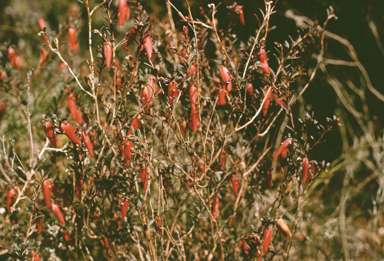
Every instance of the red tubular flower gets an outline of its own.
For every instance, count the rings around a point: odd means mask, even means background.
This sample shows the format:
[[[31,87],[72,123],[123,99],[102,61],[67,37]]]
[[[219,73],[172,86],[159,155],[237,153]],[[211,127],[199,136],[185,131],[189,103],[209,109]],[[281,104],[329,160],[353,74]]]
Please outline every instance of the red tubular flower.
[[[60,124],[60,128],[61,130],[72,142],[80,145],[81,143],[77,136],[76,136],[75,132],[73,128],[67,120],[65,120]]]
[[[219,84],[219,90],[215,92],[217,92],[219,96],[217,103],[217,106],[221,106],[227,104],[226,99],[226,92],[221,84]]]
[[[196,110],[196,106],[193,105],[191,111],[191,121],[189,125],[189,126],[192,131],[192,132],[196,132],[199,124],[198,122],[199,120],[199,112],[197,108]]]
[[[216,220],[218,215],[219,207],[220,200],[218,196],[216,196],[214,202],[213,201],[213,206],[212,215],[215,220]]]
[[[55,149],[56,147],[57,149],[57,144],[56,142],[54,130],[53,126],[50,121],[44,121],[43,126],[44,131],[49,140]]]
[[[237,5],[235,11],[239,14],[239,18],[243,26],[244,25],[245,25],[244,15],[243,10],[243,6],[238,5],[238,7]]]
[[[139,31],[137,25],[133,25],[129,32],[127,36],[126,48],[128,48],[129,44],[135,40],[137,35]]]
[[[261,68],[265,75],[270,75],[270,69],[268,63],[268,58],[265,49],[262,47],[259,52],[258,55],[259,55],[260,65]]]
[[[286,140],[282,142],[279,148],[276,152],[273,157],[273,161],[274,160],[288,148],[288,146],[292,144],[292,140],[294,139],[290,138],[287,138]]]
[[[282,100],[278,99],[274,99],[275,104],[281,106],[286,107],[284,108],[288,109],[288,107],[286,103]]]
[[[227,159],[227,154],[225,150],[223,149],[222,148],[221,157],[221,164],[222,168],[226,169],[227,165],[226,167]]]
[[[196,106],[197,98],[197,89],[192,83],[189,88],[189,91],[191,106],[193,106],[191,107]]]
[[[44,233],[43,232],[43,226],[42,217],[41,217],[37,219],[36,222],[37,229],[38,229],[40,234]]]
[[[195,64],[192,64],[190,69],[188,73],[187,72],[187,77],[192,76],[190,75],[195,76],[196,76],[197,68]]]
[[[243,250],[246,255],[250,254],[249,253],[248,249],[248,245],[245,240],[241,240],[239,243],[240,248]]]
[[[51,204],[50,203],[51,194],[52,188],[52,184],[50,180],[49,179],[45,179],[47,180],[44,180],[42,185],[44,198],[45,202],[47,207],[50,207]]]
[[[68,30],[69,40],[71,47],[71,51],[74,51],[76,48],[77,32],[75,28],[71,27]]]
[[[152,88],[152,92],[156,93],[154,94],[158,94],[162,91],[161,90],[157,84],[156,83],[152,76],[148,76],[148,85]]]
[[[264,87],[264,91],[265,91],[267,96],[266,97],[265,102],[264,102],[262,111],[264,116],[266,116],[268,111],[269,106],[271,101],[272,95],[272,89],[267,89],[267,87]]]
[[[219,69],[221,79],[223,84],[226,84],[226,88],[228,92],[231,92],[232,88],[231,76],[229,71],[228,68],[222,65],[221,65]],[[226,83],[227,82],[229,83]]]
[[[7,193],[7,198],[6,207],[8,212],[10,212],[10,208],[13,200],[13,198],[16,194],[17,193],[15,188],[10,188]]]
[[[67,65],[66,64],[62,62],[61,64],[60,62],[59,68],[62,72],[66,70],[67,69]]]
[[[123,147],[123,151],[122,153],[125,160],[125,163],[128,168],[130,162],[131,156],[131,149],[133,146],[133,142],[129,140],[129,135],[132,134],[131,128],[130,130],[129,128],[127,135],[126,139],[125,139]],[[137,117],[133,119],[131,125],[133,128],[135,132],[136,132],[140,124],[140,121],[141,117],[139,114]]]
[[[277,228],[285,235],[283,236],[291,236],[291,233],[287,224],[283,218],[279,218],[276,224]]]
[[[188,177],[187,175],[185,187],[187,189],[189,189],[189,187],[192,187],[194,183],[195,176],[193,172],[190,172]]]
[[[35,253],[35,251],[32,251],[31,253],[32,261],[40,261],[40,258],[39,253]]]
[[[129,20],[130,16],[130,9],[128,4],[126,0],[120,0],[118,6],[118,14],[119,12],[118,21],[119,26],[123,26],[125,22],[125,20]]]
[[[179,91],[177,87],[177,84],[175,80],[174,80],[170,82],[168,88],[168,102],[171,106],[173,101],[173,100],[178,97],[179,93]]]
[[[62,224],[63,227],[65,227],[65,223],[64,218],[61,211],[60,211],[59,207],[56,203],[52,203],[51,206],[52,210],[61,224]]]
[[[144,163],[140,169],[140,176],[143,183],[144,193],[147,189],[148,179],[148,172],[146,166],[145,167]]]
[[[135,132],[136,132],[140,125],[141,115],[139,115],[133,119],[131,125],[133,128]]]
[[[307,176],[309,167],[309,163],[308,158],[304,158],[301,164],[302,166],[302,183],[305,183]]]
[[[182,136],[184,134],[186,130],[187,124],[186,120],[183,121],[179,124],[181,133]]]
[[[308,168],[312,171],[309,172],[309,179],[313,180],[314,178],[315,173],[316,175],[316,171],[315,164],[310,164],[312,165]]]
[[[20,70],[22,69],[22,62],[20,57],[18,56],[16,56],[15,59],[15,63],[17,68]]]
[[[239,187],[240,180],[239,179],[239,175],[236,173],[237,174],[233,174],[231,178],[233,191],[235,199],[236,198],[237,198]]]
[[[16,67],[16,65],[15,61],[16,57],[15,50],[10,46],[8,49],[8,57],[11,63],[13,69],[17,68]]]
[[[183,30],[184,36],[187,42],[189,41],[189,31],[187,26],[183,26]]]
[[[4,79],[8,77],[5,71],[2,71],[0,74],[0,80]]]
[[[106,248],[107,254],[109,257],[111,254],[111,250],[108,240],[106,236],[104,236],[103,239],[103,243],[105,250]]]
[[[76,98],[75,96],[72,92],[68,94],[67,99],[68,107],[73,118],[74,119],[76,119],[77,112],[76,103]]]
[[[160,218],[157,216],[155,216],[156,224],[156,230],[158,234],[162,235],[162,232],[161,227],[162,227]]]
[[[46,26],[45,27],[45,22],[43,18],[41,16],[38,20],[39,27],[40,27],[42,31]]]
[[[104,54],[106,62],[106,66],[108,70],[110,67],[111,62],[112,58],[112,47],[111,43],[109,39],[105,39],[107,40],[104,43]]]
[[[143,36],[143,44],[144,46],[149,60],[151,60],[152,55],[153,51],[153,45],[151,37],[149,33]]]
[[[288,154],[287,155],[288,151],[286,148],[284,148],[281,153],[282,154],[280,154],[282,159],[286,159]]]
[[[187,50],[184,46],[180,54],[180,55],[183,59],[185,59],[187,54]]]
[[[123,26],[125,22],[126,16],[126,7],[127,5],[126,0],[120,0],[118,4],[118,14],[119,12],[118,18],[118,22],[119,26]]]
[[[128,139],[128,136],[124,142],[122,154],[125,161],[126,167],[128,167],[132,156],[131,153],[131,148],[133,148],[133,142]]]
[[[119,75],[116,80],[116,86],[118,87],[117,90],[120,90],[120,88],[122,84],[122,79]]]
[[[152,106],[153,102],[151,99],[153,95],[153,91],[151,86],[148,84],[144,86],[144,89],[141,95],[142,102],[144,106]]]
[[[253,102],[255,97],[254,96],[255,94],[254,89],[252,83],[249,83],[247,87],[247,91],[251,97],[251,101]]]
[[[200,171],[203,172],[205,171],[205,165],[203,161],[203,160],[200,159],[198,163],[199,168],[200,166]]]
[[[126,214],[129,207],[129,202],[128,198],[124,197],[126,198],[123,198],[120,204],[121,214],[121,218],[124,222],[125,220]]]
[[[71,237],[68,231],[66,230],[63,231],[64,237],[64,239],[67,241],[65,242],[70,242],[71,241]]]
[[[83,131],[81,134],[81,138],[85,145],[92,159],[94,157],[93,148],[92,142],[91,141],[89,135],[88,135]]]
[[[266,251],[268,251],[271,240],[271,239],[273,232],[273,226],[271,225],[269,226],[268,227],[264,229],[263,240],[264,241],[263,244],[263,252],[266,253],[268,252]]]
[[[4,103],[0,103],[0,121],[2,117],[5,113],[6,109],[6,104]]]
[[[81,111],[78,109],[76,109],[76,123],[80,125],[82,124],[83,120],[82,116],[81,115]]]

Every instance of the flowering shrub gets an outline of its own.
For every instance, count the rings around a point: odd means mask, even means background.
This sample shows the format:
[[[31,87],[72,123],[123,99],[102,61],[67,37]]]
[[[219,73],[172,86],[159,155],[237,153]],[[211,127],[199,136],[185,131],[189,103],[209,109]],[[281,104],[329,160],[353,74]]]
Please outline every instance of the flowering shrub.
[[[322,24],[299,30],[296,36],[286,36],[286,41],[266,45],[277,5],[272,1],[263,3],[264,9],[255,12],[259,29],[246,41],[239,40],[234,25],[247,26],[252,18],[244,17],[243,6],[234,3],[227,7],[211,4],[200,7],[200,15],[192,13],[187,0],[187,13],[183,13],[170,1],[166,1],[168,16],[163,19],[149,15],[146,6],[137,1],[110,1],[91,3],[87,0],[74,8],[57,28],[52,28],[41,18],[36,21],[35,32],[39,34],[41,43],[39,64],[35,67],[25,67],[24,61],[29,59],[18,46],[7,44],[1,47],[1,113],[5,115],[2,120],[12,132],[3,131],[1,148],[2,196],[6,212],[2,224],[2,244],[7,245],[2,254],[6,260],[38,258],[140,260],[230,260],[249,259],[270,260],[276,257],[288,257],[301,215],[306,193],[316,179],[329,166],[321,159],[311,157],[312,150],[325,139],[328,132],[338,128],[338,117],[330,115],[325,126],[314,118],[315,112],[302,113],[298,108],[317,71],[321,58],[313,62],[312,55],[322,57],[325,49],[324,32],[328,21],[335,17],[331,8]],[[220,20],[216,18],[216,12],[229,12],[229,28],[219,28]],[[95,19],[103,19],[101,27],[94,24]],[[182,26],[175,26],[175,20],[181,20]],[[27,132],[22,128],[18,124],[27,126]],[[87,20],[80,14],[86,12]]]

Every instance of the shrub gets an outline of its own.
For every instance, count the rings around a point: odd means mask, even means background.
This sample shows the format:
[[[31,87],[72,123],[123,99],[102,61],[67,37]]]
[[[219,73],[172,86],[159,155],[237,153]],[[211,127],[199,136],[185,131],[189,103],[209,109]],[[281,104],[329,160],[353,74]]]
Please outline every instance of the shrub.
[[[269,32],[276,29],[270,26],[277,7],[274,2],[264,2],[264,9],[257,13],[258,30],[244,42],[237,37],[239,29],[251,23],[251,17],[244,17],[243,7],[235,3],[226,7],[213,4],[200,7],[200,14],[193,14],[186,1],[188,13],[181,11],[170,1],[166,1],[168,16],[164,18],[148,15],[151,8],[136,1],[103,2],[92,4],[86,1],[73,8],[55,30],[40,18],[33,29],[37,34],[40,25],[40,58],[37,66],[32,67],[33,60],[19,47],[8,43],[1,51],[1,89],[6,105],[1,105],[2,121],[8,132],[2,137],[0,167],[6,182],[1,184],[6,210],[1,233],[7,246],[3,256],[9,260],[30,258],[32,254],[45,258],[134,260],[138,259],[161,260],[191,259],[223,260],[287,258],[307,199],[305,195],[319,175],[324,174],[329,164],[312,156],[313,149],[325,140],[327,133],[339,127],[339,120],[336,116],[316,121],[314,111],[305,111],[299,104],[318,71],[325,51],[324,34],[328,21],[336,16],[330,7],[325,22],[298,31],[294,36],[285,35],[286,41],[267,45]],[[229,12],[227,27],[219,26],[222,21],[215,16],[217,12]],[[87,15],[81,15],[79,6]]]

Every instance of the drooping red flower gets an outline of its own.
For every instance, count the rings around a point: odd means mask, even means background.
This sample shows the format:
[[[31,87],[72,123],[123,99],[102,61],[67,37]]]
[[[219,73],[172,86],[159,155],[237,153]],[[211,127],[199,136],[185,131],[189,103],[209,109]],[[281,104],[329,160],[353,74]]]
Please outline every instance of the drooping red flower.
[[[43,193],[45,202],[47,207],[50,207],[51,204],[50,203],[51,194],[52,188],[52,184],[50,180],[49,179],[45,179],[47,180],[44,180],[42,185],[43,189]]]
[[[131,148],[133,148],[133,143],[130,139],[129,141],[129,135],[133,134],[132,133],[131,129],[129,128],[127,135],[127,136],[124,142],[122,154],[125,161],[126,166],[128,167],[130,162],[131,156]],[[140,123],[141,116],[139,115],[133,119],[131,125],[131,127],[135,130],[133,131],[137,131],[138,127],[139,127]]]
[[[270,225],[264,229],[263,238],[263,253],[267,253],[268,251],[272,236],[273,232],[273,227],[274,226]]]
[[[309,167],[309,163],[308,158],[304,158],[301,164],[302,166],[302,183],[305,183],[307,176]]]
[[[275,160],[278,156],[284,152],[285,152],[288,147],[288,146],[292,144],[292,140],[294,139],[291,138],[287,138],[286,140],[282,142],[280,146],[276,152],[273,157],[273,160]]]
[[[235,199],[236,198],[237,198],[239,187],[240,180],[239,179],[239,175],[236,173],[237,174],[233,174],[231,178],[233,191]]]
[[[272,95],[272,91],[271,87],[269,90],[267,87],[264,87],[264,92],[265,90],[266,94],[265,102],[264,102],[262,111],[264,116],[266,116],[268,111],[269,106],[271,101]]]
[[[199,110],[195,107],[197,106],[192,106],[191,111],[191,120],[189,126],[192,131],[192,132],[196,132],[199,124],[198,122],[199,120]]]
[[[226,88],[228,92],[231,92],[232,88],[231,76],[228,68],[222,65],[221,65],[219,69],[221,80],[222,78],[222,84],[227,87]]]
[[[149,60],[151,60],[152,55],[153,51],[153,45],[151,37],[149,33],[143,36],[143,44],[144,46]]]
[[[212,215],[215,220],[216,220],[218,216],[219,206],[220,200],[218,196],[216,196],[213,203]]]
[[[123,26],[125,22],[126,18],[126,13],[128,4],[127,4],[126,0],[119,0],[118,7],[118,22],[119,26]]]
[[[11,63],[13,69],[17,68],[16,67],[15,58],[16,60],[16,54],[14,49],[10,46],[8,48],[8,57]]]
[[[76,49],[77,45],[76,43],[77,39],[77,32],[75,28],[71,27],[68,30],[69,40],[71,48],[71,51],[74,51]]]
[[[89,135],[85,133],[85,132],[84,130],[81,134],[82,141],[83,141],[92,159],[94,155],[93,150],[93,146],[91,141]]]
[[[254,89],[252,83],[249,83],[247,87],[247,91],[248,93],[251,97],[251,101],[254,102],[255,97],[254,96],[255,94]]]
[[[65,223],[64,218],[61,211],[60,210],[59,206],[56,203],[52,202],[51,207],[52,210],[61,224],[62,224],[63,227],[65,227]]]
[[[10,212],[10,208],[13,200],[13,198],[16,194],[17,193],[15,187],[14,189],[13,187],[9,189],[7,193],[7,198],[6,207],[8,212]]]
[[[72,142],[77,144],[80,145],[81,143],[76,134],[73,128],[67,120],[65,120],[60,124],[60,128],[62,131]]]
[[[138,34],[139,30],[138,31],[138,27],[137,25],[133,25],[126,37],[127,37],[127,40],[125,44],[126,48],[128,48],[129,44],[133,42],[136,38]]]
[[[187,74],[187,77],[192,76],[190,75],[195,76],[196,76],[197,68],[195,64],[192,64],[190,69]]]
[[[148,171],[145,165],[144,163],[140,169],[140,176],[143,183],[144,193],[147,189],[148,181]]]
[[[124,197],[121,202],[120,205],[121,214],[121,218],[124,222],[126,215],[127,211],[129,207],[129,202],[128,198]]]
[[[265,49],[262,47],[260,50],[258,54],[260,63],[261,70],[267,75],[270,75],[270,69],[268,63],[268,58]]]
[[[52,123],[49,121],[44,121],[43,126],[44,131],[49,140],[55,149],[56,147],[57,149],[57,145],[55,137],[54,129]]]
[[[148,84],[147,84],[145,85],[144,85],[142,94],[141,95],[142,102],[144,106],[152,106],[153,102],[151,99],[152,99],[153,93],[152,87]]]
[[[241,5],[237,5],[235,10],[236,12],[239,16],[240,22],[241,20],[242,25],[245,25],[244,15],[243,10],[243,6]]]
[[[112,47],[111,43],[109,39],[105,39],[107,40],[104,43],[104,54],[106,62],[106,66],[108,70],[110,67],[111,62],[112,58]]]
[[[41,30],[43,30],[46,26],[45,27],[45,22],[43,18],[41,17],[38,19],[38,23]]]
[[[179,93],[179,91],[177,87],[177,84],[175,80],[174,80],[170,82],[168,88],[168,102],[171,106],[173,101],[173,100],[178,97]]]

